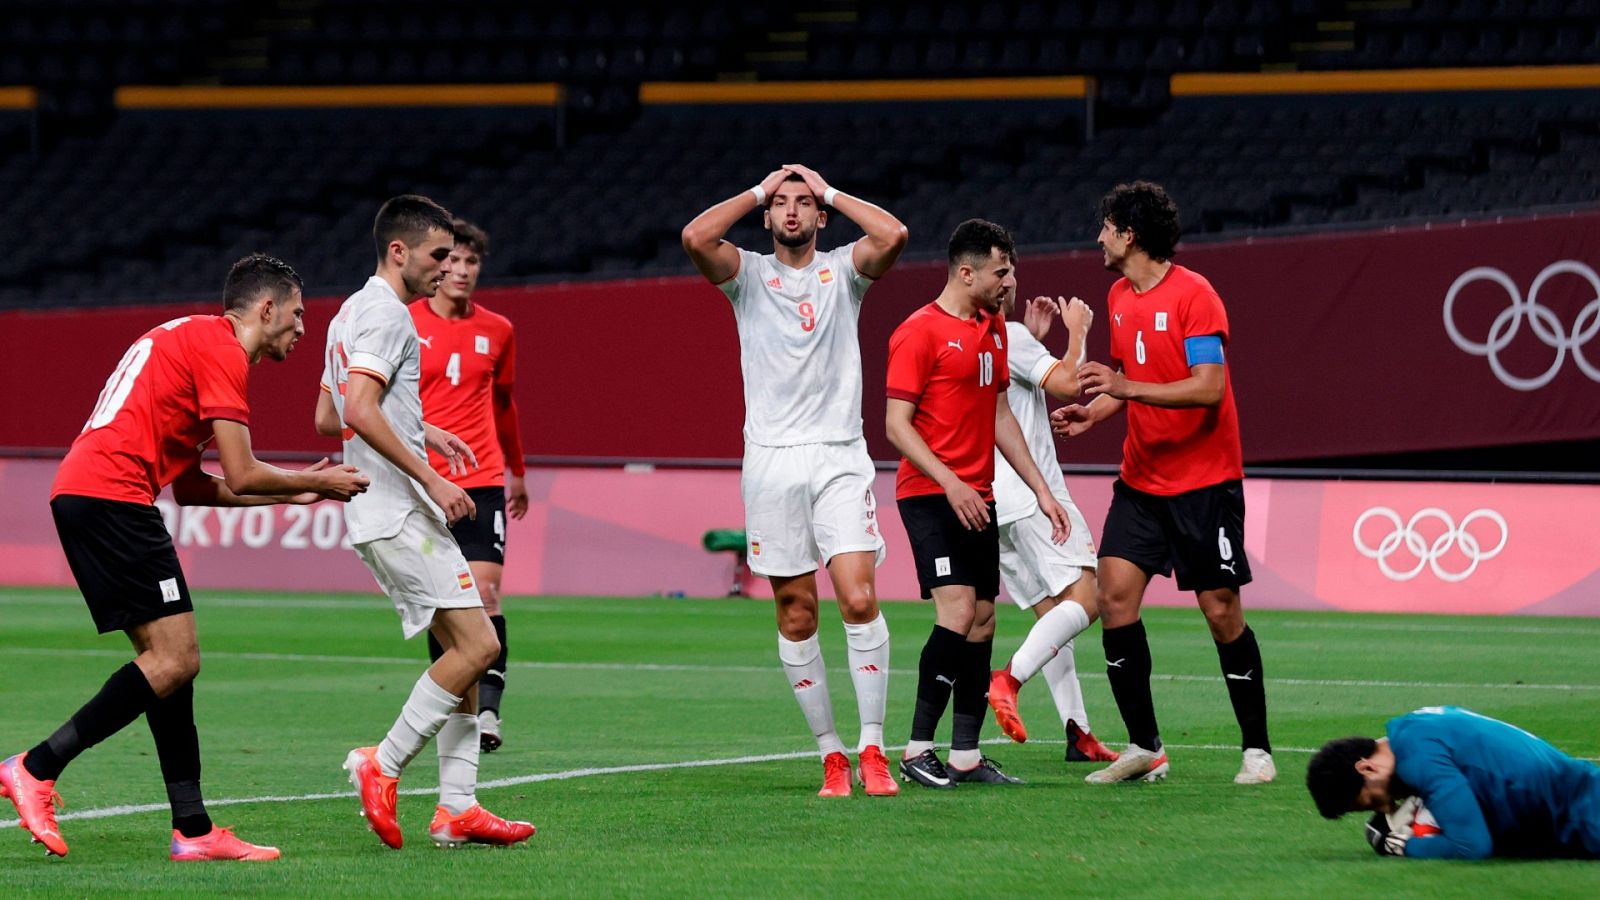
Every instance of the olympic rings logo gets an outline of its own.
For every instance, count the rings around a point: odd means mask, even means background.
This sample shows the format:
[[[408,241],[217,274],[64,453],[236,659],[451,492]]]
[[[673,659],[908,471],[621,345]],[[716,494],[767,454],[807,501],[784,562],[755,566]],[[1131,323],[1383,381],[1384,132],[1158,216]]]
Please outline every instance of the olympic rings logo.
[[[1495,376],[1506,386],[1519,391],[1533,391],[1548,385],[1556,376],[1570,352],[1578,368],[1591,380],[1600,382],[1600,368],[1585,357],[1581,348],[1600,332],[1600,277],[1589,265],[1573,260],[1561,260],[1546,266],[1534,280],[1525,299],[1512,279],[1499,269],[1485,266],[1470,269],[1456,279],[1445,296],[1443,314],[1445,328],[1454,345],[1469,354],[1486,357]],[[1462,334],[1455,322],[1454,306],[1460,291],[1468,285],[1479,280],[1487,280],[1503,288],[1511,302],[1493,321],[1485,342],[1472,341]],[[1563,324],[1555,312],[1539,303],[1539,292],[1550,278],[1561,273],[1581,276],[1594,288],[1596,298],[1581,309],[1569,333],[1563,331]],[[1499,357],[1519,332],[1525,318],[1535,337],[1556,352],[1554,360],[1544,372],[1531,378],[1520,377],[1507,371]]]
[[[1355,547],[1363,556],[1376,560],[1380,571],[1391,580],[1400,582],[1409,581],[1429,567],[1441,581],[1455,583],[1470,577],[1481,563],[1497,556],[1506,547],[1509,531],[1505,518],[1496,510],[1481,508],[1468,513],[1458,525],[1446,511],[1435,507],[1424,508],[1403,523],[1399,514],[1393,509],[1381,506],[1368,509],[1356,520],[1352,534]],[[1480,519],[1492,523],[1499,531],[1499,542],[1487,551],[1469,531],[1469,525]],[[1387,519],[1393,529],[1379,541],[1377,547],[1369,547],[1362,539],[1362,527],[1373,518]],[[1440,562],[1453,546],[1469,561],[1461,571],[1450,571]],[[1430,541],[1417,529],[1418,523],[1435,519],[1444,525],[1444,531]],[[1397,569],[1389,561],[1403,546],[1406,553],[1417,561],[1410,569]]]

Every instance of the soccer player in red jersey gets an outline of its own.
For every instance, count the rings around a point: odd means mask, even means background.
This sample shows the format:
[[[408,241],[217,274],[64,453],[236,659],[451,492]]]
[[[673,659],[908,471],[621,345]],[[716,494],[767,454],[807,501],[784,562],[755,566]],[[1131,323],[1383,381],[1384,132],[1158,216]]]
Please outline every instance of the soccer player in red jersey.
[[[476,225],[459,218],[454,220],[455,244],[449,258],[449,270],[434,296],[417,299],[409,305],[421,348],[421,400],[426,421],[453,434],[475,449],[479,467],[454,475],[449,459],[430,449],[429,462],[437,473],[465,489],[476,505],[477,517],[461,519],[449,527],[461,548],[500,643],[501,652],[477,685],[481,750],[493,753],[502,743],[500,708],[507,667],[506,623],[500,596],[505,551],[507,514],[519,521],[527,512],[528,500],[517,410],[512,394],[515,372],[515,341],[511,322],[472,300],[489,244],[488,234]],[[431,659],[437,661],[444,649],[430,631],[428,638]]]
[[[1122,275],[1109,291],[1112,365],[1090,362],[1079,368],[1081,386],[1095,398],[1089,405],[1070,405],[1051,414],[1057,434],[1078,435],[1126,408],[1128,419],[1123,461],[1099,549],[1099,602],[1110,684],[1130,737],[1130,747],[1114,764],[1087,777],[1090,783],[1161,779],[1170,767],[1159,736],[1150,690],[1151,657],[1139,609],[1150,577],[1175,573],[1179,589],[1194,591],[1211,630],[1242,736],[1243,762],[1236,784],[1272,782],[1276,774],[1269,743],[1261,655],[1254,633],[1246,624],[1238,589],[1252,579],[1243,547],[1245,511],[1238,418],[1224,354],[1230,328],[1222,301],[1206,278],[1170,261],[1180,234],[1177,206],[1160,186],[1143,181],[1117,186],[1101,200],[1099,238],[1106,268]]]
[[[907,318],[891,336],[888,360],[886,429],[888,438],[902,454],[895,496],[912,548],[923,597],[935,600],[936,624],[922,651],[913,727],[900,767],[903,780],[946,789],[960,782],[1021,783],[1003,773],[979,751],[979,733],[986,714],[994,629],[994,599],[999,591],[999,541],[992,487],[997,447],[1031,491],[1053,526],[1051,540],[1065,542],[1071,525],[1034,462],[1005,396],[1009,381],[1004,320],[999,311],[1005,294],[1015,289],[1014,242],[1005,228],[976,218],[960,224],[948,242],[948,280],[939,297]],[[952,741],[948,769],[935,753],[932,739],[954,690]]]
[[[330,466],[325,459],[303,471],[287,471],[258,461],[251,451],[246,386],[250,367],[264,356],[283,361],[304,330],[301,278],[286,263],[264,255],[252,255],[233,264],[223,288],[224,315],[180,317],[150,330],[130,347],[108,380],[86,424],[65,458],[52,485],[50,505],[64,551],[99,633],[125,632],[137,653],[133,661],[119,668],[90,700],[43,742],[0,763],[0,790],[14,802],[23,826],[51,853],[63,857],[68,848],[56,825],[54,782],[78,755],[145,715],[151,730],[172,810],[172,860],[275,859],[278,849],[246,843],[210,821],[201,794],[199,744],[194,720],[193,683],[200,666],[192,599],[172,541],[153,502],[168,484],[182,505],[245,506],[349,499],[365,490],[368,480],[351,465]],[[224,477],[201,470],[201,449],[214,438]]]

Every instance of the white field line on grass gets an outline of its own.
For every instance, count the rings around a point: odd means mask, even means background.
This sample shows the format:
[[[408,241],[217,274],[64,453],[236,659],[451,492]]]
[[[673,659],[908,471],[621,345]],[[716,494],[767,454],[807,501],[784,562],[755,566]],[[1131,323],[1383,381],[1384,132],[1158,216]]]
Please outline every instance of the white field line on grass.
[[[751,764],[812,758],[817,757],[817,750],[671,762],[584,768],[511,777],[479,782],[476,787],[480,790],[519,786],[534,783],[613,775]],[[250,804],[286,803],[355,798],[354,790],[289,796],[272,795],[248,798],[206,799],[206,807],[211,808]],[[168,811],[166,802],[93,808],[62,813],[57,816],[59,821],[111,818],[137,814]],[[1166,744],[1171,749],[1238,752],[1237,745],[1198,745]],[[437,785],[402,789],[397,793],[407,796],[433,795],[438,791]],[[1314,749],[1276,747],[1274,753],[1314,753]],[[0,820],[0,829],[20,826],[19,819]],[[1010,744],[1009,738],[992,738],[980,742],[984,744]],[[1062,745],[1064,740],[1034,741],[1034,743]],[[890,752],[904,750],[904,745],[885,748]]]
[[[1274,621],[1272,628],[1415,633],[1437,633],[1543,635],[1570,637],[1600,637],[1600,628],[1528,624],[1506,624],[1530,620],[1505,617],[1485,617],[1485,625],[1453,623],[1354,621],[1340,617],[1319,621]],[[282,598],[265,597],[205,596],[196,601],[200,609],[209,606],[250,609],[262,608],[389,611],[392,607],[382,595],[374,594],[369,598],[346,597],[291,596]],[[0,594],[0,604],[36,604],[73,599],[69,593],[23,592]],[[517,613],[556,613],[568,611],[572,604],[565,602],[514,604]],[[607,614],[640,613],[654,611],[614,604],[607,610]],[[707,614],[703,608],[696,615]]]
[[[1275,678],[1268,676],[1267,682],[1277,686],[1510,690],[1600,690],[1600,684],[1494,683],[1439,682],[1388,680]],[[716,674],[775,674],[783,672],[779,666],[764,666],[593,662],[579,661],[562,662],[510,661],[508,667],[521,669],[640,672],[674,672]],[[202,649],[202,659],[325,664],[360,664],[425,666],[423,658],[268,653],[258,652],[206,651]],[[77,656],[126,658],[128,651],[95,648],[57,649],[35,648],[7,648],[6,653],[42,656]],[[1218,680],[1216,675],[1158,674],[1152,674],[1152,681],[1209,683]],[[1078,678],[1105,679],[1104,673],[1079,671]],[[846,674],[848,669],[838,668],[830,672]]]

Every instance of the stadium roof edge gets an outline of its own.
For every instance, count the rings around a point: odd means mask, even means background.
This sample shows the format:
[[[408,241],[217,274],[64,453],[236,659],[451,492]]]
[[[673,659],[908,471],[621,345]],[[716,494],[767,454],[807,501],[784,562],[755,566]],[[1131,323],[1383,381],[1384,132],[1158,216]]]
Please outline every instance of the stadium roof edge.
[[[640,85],[639,98],[642,104],[707,104],[730,103],[907,101],[1050,99],[1084,99],[1090,92],[1090,79],[1080,76],[1054,76],[1048,77],[925,79],[840,81],[708,82],[646,82]]]
[[[126,86],[115,89],[114,102],[118,109],[196,109],[293,108],[471,106],[556,106],[562,101],[563,87],[553,83],[523,84],[396,85],[317,86],[303,87],[277,86]]]
[[[1343,71],[1228,73],[1182,73],[1173,75],[1170,85],[1173,97],[1198,96],[1335,93],[1367,93],[1600,88],[1600,65],[1547,66]]]

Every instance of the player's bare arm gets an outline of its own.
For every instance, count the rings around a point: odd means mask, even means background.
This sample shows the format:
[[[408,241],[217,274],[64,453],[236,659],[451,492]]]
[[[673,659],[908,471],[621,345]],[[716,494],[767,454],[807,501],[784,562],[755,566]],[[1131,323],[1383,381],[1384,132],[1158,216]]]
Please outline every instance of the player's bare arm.
[[[1075,399],[1082,391],[1078,370],[1083,360],[1084,348],[1093,319],[1093,313],[1086,303],[1075,297],[1069,300],[1062,298],[1036,297],[1024,308],[1024,324],[1036,339],[1043,340],[1055,318],[1060,317],[1068,331],[1068,349],[1058,363],[1049,370],[1041,386],[1054,399],[1066,401]]]
[[[339,438],[342,434],[342,425],[328,388],[324,387],[319,391],[319,396],[314,415],[314,425],[318,434],[326,437]]]
[[[288,496],[309,493],[344,502],[365,490],[369,480],[352,465],[320,466],[298,471],[287,470],[262,462],[254,457],[248,427],[236,421],[219,419],[213,422],[215,441],[224,475],[222,479],[205,478],[212,482],[213,502],[206,505],[256,505],[235,502],[247,497],[263,497],[266,503],[288,502]],[[192,481],[189,486],[202,495],[209,490],[200,483]],[[191,472],[200,472],[197,465]]]
[[[870,278],[878,279],[890,269],[906,246],[910,235],[906,226],[890,213],[876,205],[831,187],[821,175],[804,165],[790,163],[783,168],[801,176],[818,201],[831,207],[862,228],[866,236],[852,249],[852,261],[857,271]]]
[[[466,475],[468,468],[478,468],[478,462],[475,454],[466,443],[453,434],[424,421],[424,438],[426,446],[446,459],[452,476]]]
[[[1052,430],[1056,435],[1064,437],[1076,437],[1086,432],[1099,423],[1114,416],[1124,409],[1126,402],[1102,393],[1088,404],[1072,404],[1053,411],[1050,415]]]
[[[378,453],[422,486],[431,498],[444,512],[448,522],[453,523],[464,517],[475,517],[475,505],[463,489],[435,473],[423,457],[417,455],[399,438],[379,406],[384,385],[380,380],[364,372],[351,372],[346,387],[344,407],[344,423]]]
[[[944,489],[947,499],[963,525],[970,530],[981,530],[989,523],[989,512],[980,494],[960,479],[936,456],[913,426],[916,404],[891,397],[887,400],[886,433],[891,443],[905,458]]]
[[[1034,493],[1039,506],[1052,521],[1052,540],[1058,544],[1064,543],[1070,533],[1070,523],[1065,512],[1054,498],[1048,485],[1033,459],[1019,425],[1005,395],[1001,392],[997,399],[995,415],[995,444],[1006,460]]]
[[[225,479],[205,471],[197,461],[195,466],[181,474],[171,485],[174,498],[179,505],[188,506],[249,507],[284,504],[289,505],[308,505],[326,499],[347,503],[351,496],[341,491],[326,492],[309,490],[296,493],[276,495],[239,495],[228,489]],[[333,467],[331,460],[326,457],[300,470],[300,474],[324,471]],[[357,493],[365,491],[365,480],[363,476],[363,484]]]
[[[516,474],[512,467],[522,462],[522,447],[519,439],[520,429],[517,407],[509,384],[503,385],[497,383],[493,391],[497,437],[510,474],[507,495],[506,512],[512,519],[519,520],[525,516],[529,507],[529,498],[524,475]]]
[[[1120,371],[1115,371],[1103,364],[1091,362],[1080,367],[1079,376],[1084,392],[1093,395],[1107,395],[1120,400],[1139,402],[1166,408],[1214,407],[1221,403],[1226,393],[1226,374],[1224,365],[1216,363],[1198,364],[1190,368],[1190,377],[1170,383],[1152,383],[1131,381]]]
[[[764,205],[765,198],[771,196],[791,173],[787,168],[780,168],[767,175],[756,188],[744,191],[705,210],[685,226],[681,234],[682,245],[701,274],[714,284],[721,284],[737,275],[740,262],[737,248],[722,239],[728,230],[744,216]]]

